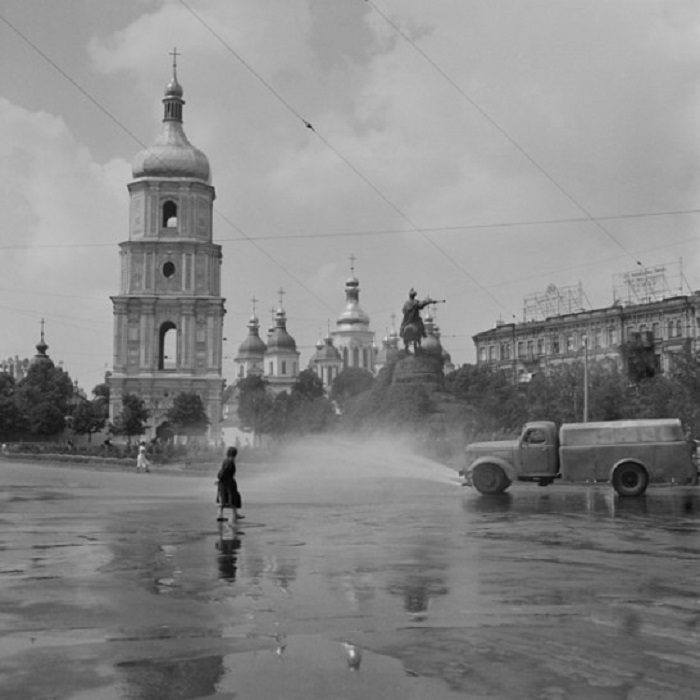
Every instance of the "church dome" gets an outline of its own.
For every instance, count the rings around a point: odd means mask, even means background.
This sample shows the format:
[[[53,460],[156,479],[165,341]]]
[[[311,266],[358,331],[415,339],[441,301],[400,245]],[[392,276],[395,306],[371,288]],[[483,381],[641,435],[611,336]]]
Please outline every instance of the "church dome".
[[[245,340],[241,343],[238,349],[238,359],[249,358],[262,358],[267,350],[265,342],[260,338],[258,333],[259,325],[257,317],[253,315],[248,323],[249,333]]]
[[[296,343],[293,337],[286,331],[286,316],[284,310],[280,308],[276,313],[276,325],[271,330],[268,336],[268,340],[267,347],[268,351],[291,351],[296,352]]]
[[[353,276],[346,281],[345,289],[346,295],[346,304],[345,308],[338,318],[337,323],[338,326],[368,326],[370,321],[369,316],[363,311],[359,305],[359,280]]]
[[[211,179],[210,165],[206,155],[190,143],[182,127],[183,90],[174,72],[171,80],[166,87],[165,96],[163,100],[164,108],[163,128],[153,145],[143,150],[136,155],[132,163],[132,174],[134,178],[182,178],[199,180],[209,184]]]
[[[338,349],[333,344],[333,339],[329,336],[323,341],[319,341],[317,344],[317,349],[312,359],[312,363],[341,363],[342,359]]]
[[[422,345],[424,352],[442,357],[443,349],[439,337],[439,333],[432,317],[428,316],[425,320],[425,328],[427,337],[423,340]]]
[[[183,178],[201,180],[209,185],[211,178],[209,161],[203,152],[191,145],[183,131],[181,123],[175,122],[164,122],[163,130],[153,145],[137,154],[132,163],[132,174],[134,178]]]

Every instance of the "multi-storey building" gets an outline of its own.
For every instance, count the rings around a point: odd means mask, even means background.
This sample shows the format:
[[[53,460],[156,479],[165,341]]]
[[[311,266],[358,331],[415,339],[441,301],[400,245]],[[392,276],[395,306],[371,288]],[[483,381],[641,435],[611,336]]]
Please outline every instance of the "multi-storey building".
[[[681,295],[647,303],[626,305],[618,304],[605,308],[574,312],[522,323],[498,323],[495,328],[474,335],[473,340],[476,346],[477,364],[487,364],[514,374],[521,381],[525,381],[536,372],[558,364],[583,360],[584,356],[593,361],[606,359],[621,362],[620,345],[640,340],[653,348],[657,369],[662,372],[667,371],[673,356],[689,343],[694,352],[699,349],[698,340],[700,333],[700,290],[691,295]]]

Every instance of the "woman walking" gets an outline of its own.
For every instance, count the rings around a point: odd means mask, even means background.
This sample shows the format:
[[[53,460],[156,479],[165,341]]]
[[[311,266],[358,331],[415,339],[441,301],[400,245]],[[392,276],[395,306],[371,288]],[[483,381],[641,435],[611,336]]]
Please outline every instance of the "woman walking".
[[[142,471],[150,472],[150,466],[151,464],[147,457],[146,448],[143,442],[139,447],[137,458],[136,467],[137,474]]]
[[[223,514],[224,508],[231,508],[232,512],[232,521],[234,522],[245,517],[237,513],[241,506],[241,497],[237,487],[237,483],[235,479],[236,469],[235,458],[237,454],[237,450],[234,446],[227,449],[226,457],[217,475],[218,491],[219,514],[218,521],[225,521],[226,519]]]

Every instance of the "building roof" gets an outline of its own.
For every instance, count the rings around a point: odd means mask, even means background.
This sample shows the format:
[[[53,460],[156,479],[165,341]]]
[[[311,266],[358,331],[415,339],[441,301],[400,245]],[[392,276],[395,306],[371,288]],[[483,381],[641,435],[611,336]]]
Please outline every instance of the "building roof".
[[[210,185],[211,175],[209,162],[205,154],[191,144],[184,133],[182,121],[183,91],[178,81],[173,66],[173,77],[166,87],[164,100],[164,116],[162,130],[153,145],[137,153],[132,162],[132,174],[135,179],[148,178],[162,178],[195,179]]]

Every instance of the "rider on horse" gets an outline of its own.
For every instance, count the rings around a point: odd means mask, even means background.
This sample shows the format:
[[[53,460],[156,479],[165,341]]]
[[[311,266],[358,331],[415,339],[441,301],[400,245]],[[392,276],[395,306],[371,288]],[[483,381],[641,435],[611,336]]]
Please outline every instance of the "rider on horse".
[[[412,287],[409,293],[409,298],[404,304],[402,308],[403,318],[400,330],[400,335],[404,341],[404,346],[408,347],[409,342],[414,342],[414,349],[420,348],[422,338],[426,337],[426,331],[420,313],[421,309],[430,304],[435,303],[433,299],[416,300],[417,293]],[[406,333],[407,328],[415,332]]]

